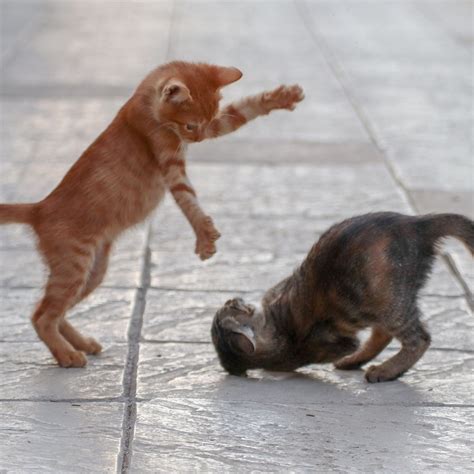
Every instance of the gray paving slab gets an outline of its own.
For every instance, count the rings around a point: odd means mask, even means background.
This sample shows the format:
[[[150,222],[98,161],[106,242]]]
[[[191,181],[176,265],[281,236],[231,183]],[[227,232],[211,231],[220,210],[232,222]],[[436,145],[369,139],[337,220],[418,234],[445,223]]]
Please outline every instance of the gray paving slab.
[[[30,229],[19,226],[14,226],[2,229],[3,233],[0,243],[0,261],[3,267],[0,276],[0,286],[7,288],[42,288],[47,280],[47,270],[35,246],[35,237]],[[143,262],[143,250],[145,243],[147,228],[143,226],[125,233],[116,243],[111,256],[108,270],[102,286],[111,287],[133,288],[140,285]]]
[[[67,319],[83,333],[94,337],[102,343],[120,342],[127,343],[127,333],[129,322],[132,312],[136,290],[131,288],[113,288],[101,287],[81,303],[71,310]],[[22,288],[24,289],[0,287],[0,299],[2,303],[0,310],[0,319],[4,322],[0,328],[0,342],[37,342],[38,338],[30,322],[30,318],[36,305],[42,296],[42,289]]]
[[[0,465],[4,472],[35,472],[50,473],[91,472],[113,473],[120,442],[123,405],[119,403],[96,403],[0,402],[0,410],[2,421],[0,428],[0,438],[2,446],[0,453]]]
[[[276,202],[280,197],[266,200],[262,191],[259,195],[262,203],[275,210],[268,215],[260,216],[240,216],[250,206],[243,204],[243,197],[238,189],[238,196],[242,201],[241,207],[235,210],[239,215],[230,217],[211,214],[222,234],[218,242],[218,253],[211,259],[202,263],[194,253],[194,236],[188,224],[171,202],[165,212],[158,211],[154,225],[154,231],[150,244],[152,250],[151,265],[151,285],[155,287],[190,290],[253,291],[263,291],[290,274],[303,260],[322,232],[334,223],[351,215],[351,211],[338,209],[333,202],[328,202],[328,206],[319,205],[315,208],[323,212],[321,216],[308,217],[308,211],[302,210],[308,205],[304,200],[304,187],[300,197],[295,193],[295,204],[291,207],[284,201],[279,209]],[[442,258],[438,258],[434,265],[432,274],[422,292],[426,294],[453,296],[463,295],[464,291],[458,280],[451,273]],[[271,214],[283,211],[285,206],[296,208],[300,208],[303,216],[285,214],[276,216]],[[234,200],[226,201],[221,205],[225,207],[229,205],[234,209]],[[207,198],[210,208],[214,199]],[[331,217],[339,212],[343,213],[337,218]],[[359,212],[370,209],[360,207]],[[315,193],[308,190],[308,197]],[[340,202],[343,203],[343,196],[339,196]],[[332,205],[336,210],[328,209]],[[280,192],[284,185],[279,185]]]
[[[416,1],[415,5],[426,17],[436,25],[441,25],[445,31],[459,43],[468,48],[473,39],[472,21],[472,2],[464,0],[459,0],[455,2],[451,2],[446,0],[439,0],[430,2],[422,1]]]
[[[88,364],[86,368],[80,369],[60,369],[45,346],[42,342],[1,342],[0,347],[0,360],[2,367],[2,376],[0,382],[0,400],[36,400],[117,399],[121,397],[123,392],[122,382],[127,350],[127,345],[118,343],[103,343],[104,350],[99,356],[88,356]]]
[[[292,373],[273,373],[262,371],[251,371],[248,378],[229,376],[220,367],[212,344],[156,343],[142,343],[140,353],[137,396],[144,399],[167,398],[200,398],[233,401],[245,401],[249,403],[279,403],[285,405],[304,403],[313,404],[358,405],[398,405],[402,406],[425,405],[473,405],[473,374],[474,355],[467,352],[430,349],[419,362],[398,381],[374,385],[366,383],[362,370],[350,371],[338,371],[329,364],[312,365]],[[395,353],[390,349],[383,352],[374,362],[381,362]]]
[[[234,136],[246,139],[250,137],[266,138],[307,139],[322,141],[341,141],[355,140],[369,142],[369,137],[346,99],[342,90],[326,64],[321,53],[314,45],[309,34],[301,25],[298,13],[291,2],[198,2],[179,2],[175,10],[175,23],[170,40],[170,57],[213,62],[227,65],[232,60],[232,65],[241,68],[244,73],[242,80],[224,90],[224,97],[229,100],[275,86],[282,82],[301,83],[309,100],[301,104],[290,123],[285,113],[274,113],[272,119],[263,119],[237,132]],[[220,18],[211,30],[205,26],[210,18]],[[215,37],[220,33],[221,48],[215,48]],[[245,29],[235,28],[237,24],[245,24]],[[268,21],[263,22],[258,19],[263,14]],[[234,34],[228,35],[229,29]]]
[[[178,398],[166,400],[159,400],[139,405],[132,468],[133,472],[205,471],[210,472],[394,472],[463,472],[469,458],[473,427],[472,413],[466,408],[387,407],[347,406],[282,405],[268,402],[255,404],[240,400],[233,401]]]
[[[0,103],[0,115],[2,122],[0,133],[2,140],[2,150],[4,145],[14,149],[12,153],[1,157],[6,161],[11,160],[41,163],[62,163],[66,166],[72,166],[79,156],[108,125],[133,89],[127,95],[117,98],[100,97],[100,98],[88,97],[72,99],[70,97],[62,98],[34,97],[9,99],[4,97]],[[24,152],[21,147],[26,148],[32,141],[37,147],[29,153]]]
[[[220,292],[212,291],[190,291],[160,290],[150,289],[147,294],[147,304],[145,309],[142,335],[143,341],[178,342],[192,342],[209,343],[211,322],[216,310],[227,300],[233,297],[241,296],[248,301],[257,304],[261,299],[263,293],[255,292],[244,293],[227,291]],[[424,296],[420,300],[420,308],[423,314],[423,318],[432,335],[432,346],[436,348],[472,351],[474,346],[474,317],[464,297]]]
[[[468,49],[458,47],[455,41],[443,34],[409,3],[384,2],[376,5],[371,2],[360,2],[342,5],[316,2],[307,4],[307,9],[314,22],[314,28],[334,55],[331,61],[338,62],[346,74],[344,80],[374,131],[375,137],[386,150],[403,182],[411,189],[445,189],[453,186],[472,190],[472,168],[471,153],[472,147],[470,102],[472,74]],[[349,28],[334,28],[335,24],[346,24]],[[437,164],[427,167],[427,161]],[[392,27],[386,28],[381,26],[389,23]]]
[[[57,1],[46,1],[44,6],[47,10],[47,21],[34,31],[28,43],[29,47],[20,49],[8,64],[8,69],[2,73],[5,82],[34,87],[38,85],[58,83],[79,86],[84,89],[90,83],[121,84],[125,83],[133,85],[147,72],[148,65],[156,62],[157,58],[163,58],[166,53],[172,1],[126,3],[118,1],[105,3],[89,1],[64,3]],[[136,34],[136,24],[140,25],[140,34]],[[111,12],[114,12],[114,20],[110,21]],[[123,62],[126,57],[126,68]]]

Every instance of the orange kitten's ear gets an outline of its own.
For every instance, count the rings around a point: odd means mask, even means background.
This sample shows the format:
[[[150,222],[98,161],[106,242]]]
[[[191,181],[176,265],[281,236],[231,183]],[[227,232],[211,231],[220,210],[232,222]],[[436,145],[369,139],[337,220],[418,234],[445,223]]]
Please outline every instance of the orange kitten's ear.
[[[239,69],[232,67],[221,67],[217,66],[216,69],[217,81],[220,87],[223,87],[232,83],[238,80],[242,77],[242,73]]]
[[[187,101],[191,101],[192,97],[189,90],[181,81],[174,79],[170,79],[164,86],[161,93],[161,98],[163,101],[170,102],[178,104]]]

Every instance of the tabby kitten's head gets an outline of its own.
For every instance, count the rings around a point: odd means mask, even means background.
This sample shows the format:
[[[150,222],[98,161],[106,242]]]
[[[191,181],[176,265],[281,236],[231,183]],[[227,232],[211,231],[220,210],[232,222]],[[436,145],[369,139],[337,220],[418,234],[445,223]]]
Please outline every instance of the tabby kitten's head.
[[[299,328],[291,323],[289,313],[283,308],[278,305],[273,305],[265,311],[256,311],[255,307],[247,304],[239,297],[226,302],[217,312],[214,318],[211,330],[212,339],[221,364],[226,371],[233,375],[245,375],[246,370],[260,368],[276,371],[290,371],[308,364],[333,362],[355,351],[359,345],[356,338],[340,334],[336,327],[326,321],[321,321],[315,324],[307,334],[298,334]]]
[[[170,128],[183,140],[187,142],[194,142],[201,141],[205,136],[205,131],[210,122],[215,118],[218,112],[219,102],[221,98],[220,89],[240,79],[242,75],[241,71],[232,67],[224,67],[200,63],[173,62],[159,68],[159,80],[155,83],[156,97],[154,107],[155,115],[160,123]]]

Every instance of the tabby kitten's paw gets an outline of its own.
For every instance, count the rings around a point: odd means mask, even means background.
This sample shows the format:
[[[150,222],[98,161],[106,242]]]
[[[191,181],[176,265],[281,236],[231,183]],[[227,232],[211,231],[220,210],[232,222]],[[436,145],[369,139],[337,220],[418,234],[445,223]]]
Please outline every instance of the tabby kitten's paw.
[[[203,220],[197,232],[197,238],[195,252],[203,260],[209,259],[211,257],[215,254],[217,250],[215,244],[215,242],[221,235],[214,226],[212,219],[210,217],[206,216]]]
[[[289,86],[283,85],[274,90],[263,94],[263,102],[270,112],[272,109],[280,109],[295,110],[296,104],[304,99],[304,93],[302,88],[298,85]]]
[[[396,371],[391,368],[384,366],[384,363],[379,365],[372,365],[366,370],[365,375],[366,380],[370,383],[374,383],[394,380],[401,375],[400,371]]]
[[[350,355],[345,357],[344,357],[336,362],[334,363],[334,367],[339,370],[354,370],[358,369],[363,365],[362,361],[356,359]]]

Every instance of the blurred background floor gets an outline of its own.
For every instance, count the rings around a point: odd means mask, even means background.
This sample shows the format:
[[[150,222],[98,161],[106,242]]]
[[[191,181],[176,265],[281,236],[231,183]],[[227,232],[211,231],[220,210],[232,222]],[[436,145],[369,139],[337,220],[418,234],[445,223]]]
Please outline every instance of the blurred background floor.
[[[0,1],[1,24],[0,127],[0,202],[39,200],[50,191],[86,147],[104,129],[144,75],[156,65],[172,59],[198,60],[239,67],[245,77],[223,91],[227,101],[284,83],[301,83],[307,96],[294,113],[277,112],[219,140],[191,146],[188,155],[190,176],[203,206],[222,233],[216,257],[204,263],[195,258],[192,232],[176,207],[169,199],[150,222],[127,234],[118,244],[105,285],[74,311],[73,321],[103,342],[107,349],[83,370],[58,369],[28,323],[45,277],[32,238],[22,226],[0,228],[0,412],[0,471],[80,472],[295,471],[340,472],[466,472],[472,467],[474,363],[472,299],[474,272],[471,256],[458,244],[449,242],[420,301],[433,336],[433,346],[415,368],[398,381],[374,386],[365,384],[362,372],[341,373],[328,366],[311,366],[295,374],[253,373],[248,380],[227,377],[217,363],[208,333],[214,310],[227,298],[240,292],[257,301],[264,290],[286,275],[297,265],[323,230],[333,222],[363,212],[385,210],[414,213],[451,211],[474,216],[472,138],[472,3],[468,1],[195,1]],[[394,352],[391,346],[380,358]]]

